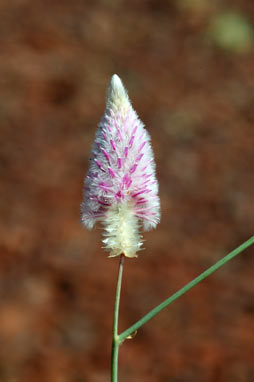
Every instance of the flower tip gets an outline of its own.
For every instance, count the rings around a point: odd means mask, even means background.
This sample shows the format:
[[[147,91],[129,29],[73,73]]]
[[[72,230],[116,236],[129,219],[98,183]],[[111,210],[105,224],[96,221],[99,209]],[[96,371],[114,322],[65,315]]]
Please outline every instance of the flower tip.
[[[118,106],[121,104],[129,103],[129,100],[126,89],[125,89],[123,84],[120,78],[117,74],[114,74],[111,79],[108,89],[107,96],[107,106],[112,106],[112,104],[116,106]]]
[[[112,89],[123,88],[123,86],[122,82],[120,78],[117,74],[114,74],[111,79],[111,85]]]

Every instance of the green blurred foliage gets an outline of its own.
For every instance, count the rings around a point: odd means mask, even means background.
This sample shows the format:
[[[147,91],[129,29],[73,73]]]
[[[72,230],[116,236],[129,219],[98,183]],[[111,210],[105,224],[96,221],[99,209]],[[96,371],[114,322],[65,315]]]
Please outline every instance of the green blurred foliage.
[[[219,47],[232,52],[237,53],[249,52],[252,44],[252,28],[247,19],[243,16],[237,13],[231,12],[226,12],[216,16],[209,25],[208,32],[209,37],[213,43]]]

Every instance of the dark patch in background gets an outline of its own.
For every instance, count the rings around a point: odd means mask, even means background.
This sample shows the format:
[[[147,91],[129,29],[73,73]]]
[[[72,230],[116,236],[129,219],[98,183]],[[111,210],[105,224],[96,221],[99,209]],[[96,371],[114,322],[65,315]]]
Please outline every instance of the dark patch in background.
[[[101,248],[101,228],[89,232],[81,227],[79,220],[83,178],[87,170],[89,154],[96,127],[103,113],[106,88],[112,74],[117,73],[126,85],[135,108],[151,134],[157,166],[162,206],[162,222],[155,231],[145,234],[145,251],[141,252],[138,259],[126,261],[121,305],[120,328],[124,329],[161,301],[253,234],[254,194],[253,74],[250,27],[253,5],[251,0],[219,1],[200,0],[120,1],[56,1],[3,0],[0,5],[0,126],[1,137],[0,158],[1,191],[0,206],[1,221],[0,230],[0,382],[105,382],[109,380],[112,314],[118,259],[108,259]],[[249,249],[139,330],[136,338],[124,344],[120,352],[120,382],[250,382],[253,378],[253,291],[253,249]]]

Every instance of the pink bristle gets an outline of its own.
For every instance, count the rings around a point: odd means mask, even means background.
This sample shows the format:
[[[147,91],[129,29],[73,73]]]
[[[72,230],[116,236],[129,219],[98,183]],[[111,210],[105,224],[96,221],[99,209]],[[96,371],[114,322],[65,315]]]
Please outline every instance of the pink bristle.
[[[110,142],[111,146],[114,151],[116,150],[116,146],[114,141],[111,139]]]

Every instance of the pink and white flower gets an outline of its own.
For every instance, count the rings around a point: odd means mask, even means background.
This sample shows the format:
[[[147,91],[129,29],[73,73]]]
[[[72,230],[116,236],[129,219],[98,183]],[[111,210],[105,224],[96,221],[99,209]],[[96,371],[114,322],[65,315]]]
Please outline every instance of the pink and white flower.
[[[158,194],[158,184],[155,174],[155,166],[152,149],[150,143],[150,137],[131,105],[128,95],[119,77],[115,73],[112,77],[107,94],[106,109],[95,136],[95,141],[92,147],[92,156],[89,170],[85,180],[84,195],[84,200],[81,207],[83,224],[90,230],[97,221],[101,221],[105,226],[104,241],[105,247],[110,253],[110,258],[122,254],[128,257],[136,257],[136,252],[142,247],[142,238],[139,232],[141,223],[145,231],[155,228],[160,219],[160,204]]]

